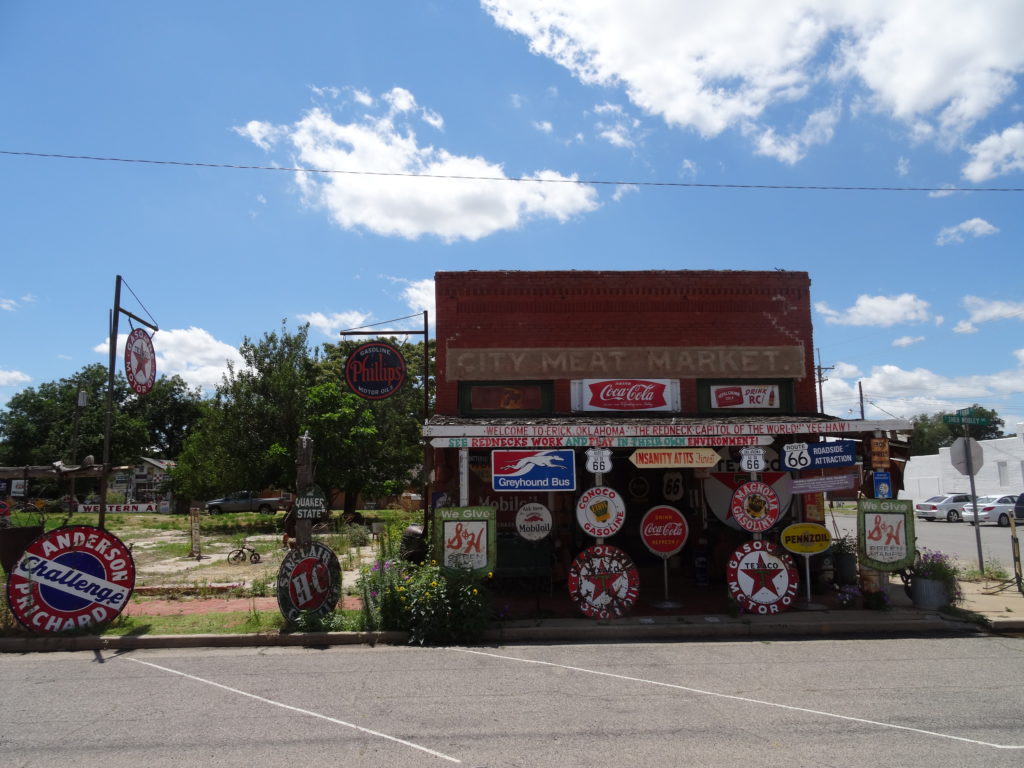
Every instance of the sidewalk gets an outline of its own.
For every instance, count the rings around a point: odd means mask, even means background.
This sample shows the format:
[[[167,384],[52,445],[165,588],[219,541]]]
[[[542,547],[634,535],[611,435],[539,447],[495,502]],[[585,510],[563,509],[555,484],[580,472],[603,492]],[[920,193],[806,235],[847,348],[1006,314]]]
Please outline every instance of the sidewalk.
[[[784,637],[821,637],[922,636],[945,633],[967,635],[990,631],[1000,633],[1024,633],[1024,597],[1014,584],[996,593],[999,583],[962,583],[965,599],[963,609],[978,616],[981,624],[914,608],[899,584],[890,585],[891,610],[792,610],[773,616],[684,615],[662,616],[632,616],[603,622],[585,618],[528,619],[495,623],[482,639],[485,644],[545,642],[626,642]],[[293,646],[319,646],[354,644],[406,644],[406,634],[397,632],[367,633],[345,632],[317,633],[271,633],[260,634],[159,636],[155,635],[103,636],[30,636],[0,639],[0,652],[161,648]],[[204,611],[215,612],[277,609],[276,598],[146,601],[146,613],[167,613]]]

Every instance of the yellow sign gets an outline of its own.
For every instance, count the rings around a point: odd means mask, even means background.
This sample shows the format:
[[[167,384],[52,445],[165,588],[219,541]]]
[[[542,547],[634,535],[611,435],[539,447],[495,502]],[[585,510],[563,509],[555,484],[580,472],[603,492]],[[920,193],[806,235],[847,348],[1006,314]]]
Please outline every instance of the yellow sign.
[[[630,457],[630,461],[638,468],[709,468],[718,464],[721,458],[717,452],[710,448],[696,447],[694,448],[660,449],[637,449]]]
[[[890,469],[890,462],[889,441],[884,438],[872,438],[870,441],[870,450],[872,469],[883,471]]]
[[[782,531],[780,542],[785,549],[795,554],[810,555],[821,553],[828,549],[831,543],[831,536],[827,528],[816,523],[797,523],[787,527]]]

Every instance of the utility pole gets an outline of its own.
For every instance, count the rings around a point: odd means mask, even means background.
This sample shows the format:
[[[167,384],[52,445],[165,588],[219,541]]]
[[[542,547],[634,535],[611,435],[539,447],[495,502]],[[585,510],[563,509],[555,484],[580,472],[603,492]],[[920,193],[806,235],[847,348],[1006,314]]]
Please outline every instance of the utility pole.
[[[819,401],[819,413],[824,413],[823,394],[823,383],[828,380],[824,375],[824,372],[834,370],[834,366],[826,367],[821,367],[820,349],[816,349],[818,359],[818,363],[815,367],[816,380],[818,389]]]

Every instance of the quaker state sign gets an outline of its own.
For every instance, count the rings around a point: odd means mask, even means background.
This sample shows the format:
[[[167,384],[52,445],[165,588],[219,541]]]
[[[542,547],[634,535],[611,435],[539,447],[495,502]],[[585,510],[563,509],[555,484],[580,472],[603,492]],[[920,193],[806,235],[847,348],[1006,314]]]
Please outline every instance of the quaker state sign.
[[[54,633],[108,623],[120,614],[129,601],[135,585],[135,564],[128,547],[117,537],[99,528],[81,525],[58,528],[41,535],[31,542],[11,573],[7,585],[7,596],[11,611],[17,620],[31,632]]]
[[[730,512],[737,525],[749,532],[758,533],[768,530],[779,520],[781,513],[779,497],[772,486],[760,481],[751,481],[742,484],[734,491],[730,504]]]
[[[789,608],[798,592],[798,575],[793,559],[776,545],[762,540],[755,540],[744,543],[732,555],[727,565],[726,579],[730,595],[744,612],[764,615],[778,613]]]
[[[625,505],[620,495],[612,487],[598,486],[583,492],[576,505],[578,523],[585,532],[596,538],[608,537],[616,533],[622,526],[625,520],[626,512]]]
[[[623,550],[607,545],[598,545],[589,548],[580,553],[571,564],[568,576],[568,587],[571,599],[585,615],[592,618],[605,619],[621,616],[628,612],[636,602],[639,591],[639,573],[631,558]]]
[[[128,335],[125,347],[125,354],[124,361],[127,380],[132,389],[139,395],[147,394],[152,388],[156,379],[156,357],[154,347],[150,336],[144,329],[136,328]]]
[[[277,594],[279,609],[286,620],[292,622],[303,612],[322,617],[334,610],[341,596],[342,581],[340,564],[333,550],[324,544],[315,541],[290,550],[283,560],[278,573]]]

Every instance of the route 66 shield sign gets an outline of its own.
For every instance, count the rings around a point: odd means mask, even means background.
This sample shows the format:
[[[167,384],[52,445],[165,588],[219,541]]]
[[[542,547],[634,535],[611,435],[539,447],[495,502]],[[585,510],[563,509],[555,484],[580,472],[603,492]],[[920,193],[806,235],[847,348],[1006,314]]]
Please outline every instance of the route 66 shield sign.
[[[604,448],[589,448],[586,452],[586,470],[594,474],[610,472],[612,468],[611,461],[611,450]]]

